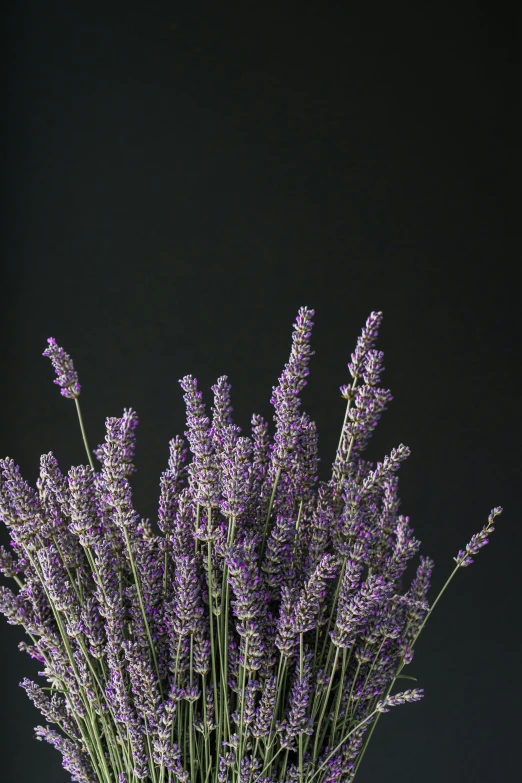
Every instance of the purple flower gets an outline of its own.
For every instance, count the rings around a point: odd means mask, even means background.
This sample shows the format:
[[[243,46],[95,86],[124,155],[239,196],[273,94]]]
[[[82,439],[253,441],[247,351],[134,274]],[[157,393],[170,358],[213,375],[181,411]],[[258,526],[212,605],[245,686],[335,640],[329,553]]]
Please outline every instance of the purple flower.
[[[260,488],[265,478],[269,459],[269,451],[270,441],[268,431],[268,424],[261,415],[254,414],[251,421],[252,429],[253,455],[252,470],[256,491]]]
[[[293,564],[293,545],[296,533],[296,514],[288,513],[278,513],[269,534],[266,550],[263,561],[262,570],[266,575],[266,583],[272,598],[277,600],[283,582],[291,582],[294,577]]]
[[[81,544],[88,547],[96,544],[98,540],[98,512],[97,508],[94,471],[88,466],[71,467],[68,475],[70,524],[68,529],[78,536]]]
[[[338,565],[336,559],[331,555],[325,554],[304,585],[297,599],[294,609],[295,614],[294,627],[296,633],[302,633],[314,629],[316,625],[318,616],[326,595],[326,580],[334,578],[338,570]]]
[[[305,658],[302,678],[296,673],[289,698],[289,707],[286,719],[279,724],[280,742],[281,746],[292,750],[295,749],[295,739],[301,734],[311,735],[313,731],[313,723],[308,711],[308,704],[311,692],[312,654],[308,654]]]
[[[216,508],[219,504],[219,476],[210,427],[210,421],[205,415],[205,410],[202,400],[202,395],[197,388],[197,381],[189,374],[180,380],[180,384],[185,393],[184,398],[187,409],[187,423],[188,429],[185,433],[190,445],[190,449],[193,455],[193,460],[189,467],[190,487],[196,502],[207,508]],[[211,523],[209,518],[208,526],[210,529]]]
[[[273,394],[271,399],[275,412],[276,432],[274,440],[274,449],[272,453],[272,473],[274,468],[287,468],[290,463],[290,455],[297,447],[300,430],[300,422],[298,413],[299,403],[298,395],[306,384],[306,379],[309,373],[308,364],[313,353],[310,349],[309,343],[313,324],[312,319],[315,312],[304,307],[299,310],[294,329],[290,357],[279,380],[278,386],[273,388]]]
[[[132,461],[134,457],[135,449],[135,430],[138,424],[138,418],[136,412],[131,409],[125,408],[122,418],[120,419],[121,441],[121,445],[123,452],[121,457],[124,467],[124,475],[127,478],[137,471]],[[102,444],[92,451],[100,462],[104,463],[104,450],[107,444]]]
[[[231,386],[228,382],[227,375],[219,377],[215,385],[211,387],[214,394],[214,405],[212,409],[212,422],[211,426],[212,438],[216,454],[220,454],[223,449],[223,441],[225,430],[234,424],[232,413],[233,409],[230,400],[230,394]],[[237,438],[237,432],[240,428],[234,428],[233,432]]]
[[[53,382],[61,387],[61,394],[65,397],[73,399],[77,398],[80,394],[81,386],[78,381],[78,376],[76,372],[71,358],[62,348],[58,346],[55,339],[51,337],[47,339],[48,347],[42,355],[50,358],[57,377]]]
[[[376,706],[376,710],[380,712],[389,712],[389,707],[400,705],[409,702],[419,701],[423,696],[423,689],[412,689],[390,696],[386,697],[386,699],[379,701]]]
[[[480,548],[486,545],[489,540],[487,536],[495,529],[493,525],[495,518],[502,513],[503,510],[501,506],[493,508],[488,519],[488,524],[478,534],[474,534],[466,547],[465,551],[459,551],[458,556],[454,559],[458,566],[463,567],[469,566],[473,561],[471,555],[477,554]]]
[[[149,728],[150,730],[155,728],[157,720],[157,709],[160,702],[159,686],[149,656],[145,654],[140,644],[129,640],[122,640],[121,645],[128,663],[127,668],[131,684],[134,704],[138,714]]]
[[[125,454],[125,433],[122,426],[122,420],[114,417],[108,417],[106,421],[106,437],[101,454],[102,468],[100,488],[103,494],[103,500],[109,508],[113,509],[112,519],[120,530],[135,525],[137,520],[133,509],[130,485],[126,477]]]
[[[277,678],[272,675],[265,682],[259,705],[256,710],[254,720],[251,729],[252,735],[256,738],[266,737],[269,735],[276,704],[277,690]]]
[[[358,379],[362,375],[366,365],[369,351],[373,348],[378,335],[378,331],[382,321],[383,313],[374,311],[369,316],[358,340],[356,348],[354,352],[351,356],[351,362],[347,365],[353,379]]]
[[[161,492],[160,496],[158,525],[160,529],[165,535],[172,531],[174,524],[175,515],[179,505],[180,495],[182,489],[186,471],[184,464],[186,460],[187,452],[183,438],[177,436],[169,442],[169,447],[170,453],[168,465],[168,470],[161,474],[160,483]]]
[[[354,577],[357,572],[357,567],[353,565],[349,567],[347,563],[343,583],[339,597],[337,615],[334,631],[330,633],[333,644],[338,647],[345,648],[352,647],[356,636],[370,618],[372,607],[382,601],[389,591],[389,585],[380,577],[375,575],[369,576],[358,593],[352,594]]]
[[[240,437],[234,444],[229,452],[225,452],[225,458],[223,462],[222,488],[223,498],[220,504],[221,511],[225,517],[240,517],[247,507],[250,495],[252,465],[250,461],[252,446],[250,438]]]
[[[240,543],[230,546],[226,560],[228,568],[228,581],[235,597],[231,602],[234,614],[238,621],[236,628],[237,632],[241,637],[248,638],[250,646],[248,666],[249,670],[257,670],[261,663],[260,657],[263,649],[259,645],[263,625],[263,621],[266,614],[266,597],[257,564],[256,538],[250,534],[246,534]]]
[[[0,571],[5,577],[12,578],[22,571],[21,567],[10,551],[7,551],[3,545],[0,548]]]
[[[283,585],[281,589],[281,600],[280,604],[279,617],[277,621],[277,632],[275,644],[283,656],[288,658],[294,655],[298,639],[298,635],[295,629],[294,611],[293,613],[295,597],[291,589],[288,585]]]
[[[187,555],[180,555],[176,564],[174,586],[174,594],[172,614],[173,618],[173,631],[180,636],[186,636],[195,633],[203,613],[203,607],[201,603],[201,596],[200,577],[197,570],[195,560]]]
[[[402,462],[410,456],[410,449],[401,443],[396,449],[392,449],[389,455],[385,457],[382,463],[378,462],[375,470],[371,471],[367,477],[363,482],[361,490],[363,494],[369,493],[383,487],[388,480],[390,476],[398,470]]]
[[[81,748],[80,744],[64,737],[48,727],[36,726],[35,731],[38,740],[44,740],[53,745],[62,755],[62,767],[71,774],[72,780],[78,783],[96,783],[96,777],[90,761],[87,755]]]

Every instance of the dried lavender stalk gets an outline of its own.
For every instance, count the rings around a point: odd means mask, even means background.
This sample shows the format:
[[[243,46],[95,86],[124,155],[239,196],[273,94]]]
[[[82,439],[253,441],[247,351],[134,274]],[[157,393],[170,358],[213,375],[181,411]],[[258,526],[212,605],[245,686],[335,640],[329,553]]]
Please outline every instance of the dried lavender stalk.
[[[300,408],[299,395],[308,380],[314,310],[302,307],[295,321],[289,360],[272,394],[275,433],[261,416],[253,415],[251,437],[242,436],[234,421],[227,375],[216,380],[211,418],[206,415],[202,392],[190,374],[181,380],[187,412],[187,444],[179,435],[170,440],[168,466],[161,476],[157,527],[141,517],[134,507],[130,482],[134,468],[136,413],[131,409],[106,420],[106,441],[94,451],[101,468],[94,468],[78,403],[81,386],[71,358],[51,337],[44,355],[50,358],[63,396],[75,400],[89,465],[73,466],[65,476],[52,453],[42,456],[36,490],[29,486],[12,459],[0,460],[0,515],[11,534],[10,550],[0,546],[0,572],[15,588],[0,585],[0,609],[9,623],[22,625],[30,640],[19,647],[41,663],[51,694],[26,678],[20,683],[45,719],[57,727],[37,727],[36,734],[58,748],[72,780],[84,783],[169,783],[175,779],[181,783],[332,783],[353,781],[381,713],[396,705],[421,699],[422,688],[390,695],[403,667],[412,660],[415,642],[456,571],[469,566],[488,539],[501,507],[493,509],[485,526],[454,559],[457,565],[430,608],[427,598],[434,561],[423,556],[410,586],[403,592],[403,572],[420,547],[406,516],[398,514],[398,471],[410,450],[401,444],[376,465],[361,457],[392,394],[380,387],[384,355],[375,348],[383,313],[370,313],[347,367],[353,382],[340,388],[347,407],[329,482],[318,481],[317,427]]]

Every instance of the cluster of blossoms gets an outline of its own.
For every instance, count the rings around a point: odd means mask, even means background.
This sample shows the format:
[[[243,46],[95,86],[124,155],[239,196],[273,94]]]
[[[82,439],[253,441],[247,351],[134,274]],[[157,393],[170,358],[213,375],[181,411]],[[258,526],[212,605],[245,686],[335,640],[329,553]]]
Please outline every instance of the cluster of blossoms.
[[[389,695],[403,667],[412,660],[415,642],[433,608],[426,601],[434,562],[422,556],[412,583],[403,590],[404,571],[419,549],[407,516],[399,515],[398,470],[410,451],[401,444],[376,465],[361,456],[391,395],[379,386],[384,354],[374,349],[382,314],[374,311],[365,324],[348,367],[353,382],[340,388],[347,410],[329,481],[318,481],[317,427],[301,409],[299,395],[308,378],[313,310],[302,307],[295,322],[290,357],[273,392],[275,431],[271,438],[268,421],[254,414],[250,436],[242,436],[232,417],[231,388],[225,375],[213,386],[214,404],[209,415],[193,376],[180,380],[187,409],[187,431],[171,440],[168,467],[161,477],[157,532],[134,508],[129,478],[134,472],[136,413],[126,408],[121,418],[107,418],[105,442],[93,452],[99,463],[73,467],[63,475],[52,453],[43,456],[36,490],[29,486],[12,459],[0,460],[0,515],[10,531],[11,549],[0,547],[0,572],[17,586],[0,586],[0,609],[10,623],[22,625],[28,637],[19,647],[39,662],[50,689],[25,679],[21,684],[44,717],[57,728],[38,726],[35,733],[61,751],[65,768],[78,783],[171,783],[276,783],[349,783],[353,779],[381,711],[422,698],[421,688]],[[52,361],[63,396],[75,399],[86,444],[78,401],[81,388],[71,359],[51,338],[45,354]],[[495,508],[485,528],[457,555],[455,573],[484,545],[501,508]]]

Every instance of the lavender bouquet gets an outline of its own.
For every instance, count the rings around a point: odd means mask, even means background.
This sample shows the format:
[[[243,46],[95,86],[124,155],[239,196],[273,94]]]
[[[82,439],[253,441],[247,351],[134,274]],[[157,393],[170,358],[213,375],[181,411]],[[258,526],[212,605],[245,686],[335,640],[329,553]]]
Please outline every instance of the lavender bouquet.
[[[486,525],[454,559],[457,564],[431,607],[426,600],[434,561],[422,556],[415,576],[405,591],[401,583],[408,562],[419,549],[407,516],[399,515],[398,470],[410,451],[402,444],[375,466],[361,456],[392,395],[380,386],[383,354],[374,348],[383,313],[371,312],[348,365],[352,382],[340,388],[347,408],[329,481],[318,481],[317,427],[300,408],[299,396],[308,375],[313,310],[302,307],[295,322],[290,357],[273,392],[275,435],[260,415],[253,415],[251,437],[243,437],[233,421],[228,377],[220,377],[212,388],[215,403],[208,417],[196,380],[190,374],[180,381],[187,410],[186,441],[178,436],[171,440],[168,468],[161,476],[157,532],[134,510],[129,479],[134,471],[136,413],[126,408],[121,418],[107,418],[105,442],[93,452],[100,466],[94,467],[79,408],[80,385],[71,359],[50,337],[45,355],[52,360],[62,395],[75,400],[89,464],[73,467],[63,476],[52,453],[42,456],[36,491],[27,484],[12,459],[0,460],[0,514],[11,534],[11,551],[0,549],[0,569],[18,588],[0,587],[0,608],[10,624],[22,624],[29,639],[18,646],[42,664],[47,688],[25,679],[21,684],[50,725],[36,727],[36,736],[56,746],[73,781],[84,783],[133,783],[137,781],[195,783],[332,783],[353,781],[380,714],[399,704],[420,700],[423,690],[414,688],[390,695],[394,685],[412,659],[417,638],[449,582],[487,542],[500,507],[493,509]]]

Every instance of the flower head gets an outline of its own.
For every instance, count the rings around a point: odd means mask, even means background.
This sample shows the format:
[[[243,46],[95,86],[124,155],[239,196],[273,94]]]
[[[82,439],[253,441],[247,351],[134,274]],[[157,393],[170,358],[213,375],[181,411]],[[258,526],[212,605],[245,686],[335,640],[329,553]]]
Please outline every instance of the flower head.
[[[71,358],[56,342],[55,338],[51,337],[47,339],[48,347],[42,355],[50,358],[57,376],[54,383],[60,386],[61,394],[65,397],[73,399],[77,398],[80,394],[81,386],[78,381],[78,376]]]

